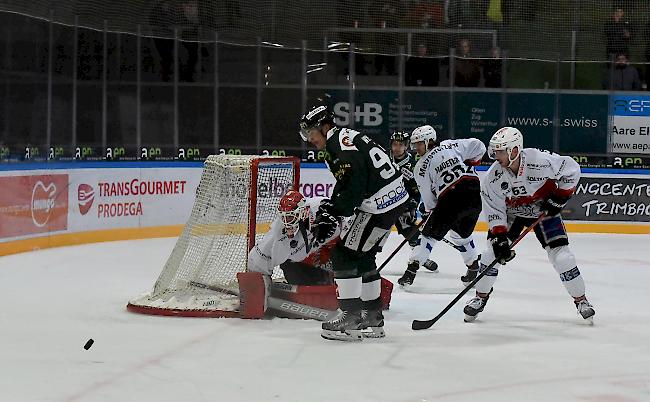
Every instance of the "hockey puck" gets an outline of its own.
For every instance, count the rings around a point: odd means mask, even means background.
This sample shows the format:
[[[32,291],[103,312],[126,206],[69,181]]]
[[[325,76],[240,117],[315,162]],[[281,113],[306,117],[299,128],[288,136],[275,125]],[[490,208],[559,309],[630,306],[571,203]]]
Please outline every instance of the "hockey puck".
[[[93,345],[94,341],[92,338],[90,339],[85,343],[84,348],[86,350],[87,350]]]

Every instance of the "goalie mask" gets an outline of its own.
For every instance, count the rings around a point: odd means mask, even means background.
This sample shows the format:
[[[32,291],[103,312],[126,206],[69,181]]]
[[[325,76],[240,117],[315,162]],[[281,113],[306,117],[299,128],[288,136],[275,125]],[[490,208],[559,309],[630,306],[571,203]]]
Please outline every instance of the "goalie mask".
[[[283,225],[285,231],[288,237],[293,237],[299,228],[300,222],[308,218],[309,214],[309,208],[303,195],[299,192],[294,190],[290,190],[281,198],[278,209]]]
[[[313,107],[304,115],[302,117],[300,121],[300,135],[304,142],[308,141],[309,132],[311,129],[319,127],[327,123],[334,125],[334,116],[327,105],[318,105]]]
[[[488,147],[488,156],[492,159],[496,159],[495,152],[501,150],[505,150],[507,153],[509,162],[508,167],[520,157],[521,151],[523,148],[523,135],[518,129],[511,127],[503,127],[496,132],[490,139]],[[511,153],[514,148],[518,149],[517,155],[513,160]]]

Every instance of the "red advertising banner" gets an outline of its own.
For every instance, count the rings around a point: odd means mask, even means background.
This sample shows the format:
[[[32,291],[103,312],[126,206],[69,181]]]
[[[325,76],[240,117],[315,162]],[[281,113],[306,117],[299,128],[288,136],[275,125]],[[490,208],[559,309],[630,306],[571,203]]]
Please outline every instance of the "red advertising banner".
[[[68,174],[59,174],[57,175],[44,175],[0,177],[0,239],[63,230],[67,229],[68,201]]]

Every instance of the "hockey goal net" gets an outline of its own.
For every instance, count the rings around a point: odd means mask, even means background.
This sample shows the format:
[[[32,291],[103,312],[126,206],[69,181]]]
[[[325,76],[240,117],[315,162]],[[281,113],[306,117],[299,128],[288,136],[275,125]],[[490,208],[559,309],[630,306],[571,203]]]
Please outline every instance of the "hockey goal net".
[[[298,158],[240,155],[212,155],[206,159],[190,217],[151,292],[130,301],[127,306],[128,310],[145,314],[216,317],[238,317],[239,306],[237,273],[247,271],[247,253],[268,229],[276,214],[280,199],[289,189],[298,189],[299,177],[299,162]]]

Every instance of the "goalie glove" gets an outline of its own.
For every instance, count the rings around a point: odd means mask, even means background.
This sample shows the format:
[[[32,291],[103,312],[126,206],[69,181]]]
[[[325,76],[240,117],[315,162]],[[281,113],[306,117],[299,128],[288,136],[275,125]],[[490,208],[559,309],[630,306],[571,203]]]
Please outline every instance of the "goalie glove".
[[[563,197],[556,194],[552,194],[549,198],[543,201],[540,207],[541,210],[546,213],[547,216],[554,216],[560,214],[564,206],[568,201],[568,197]]]
[[[334,236],[336,229],[338,226],[338,220],[332,215],[328,212],[323,212],[320,208],[314,222],[312,226],[312,233],[314,237],[313,242],[314,245],[321,245],[325,243],[328,239]]]
[[[505,263],[510,261],[516,256],[515,251],[510,248],[510,242],[507,236],[506,232],[494,235],[490,240],[496,260],[502,265],[505,265]]]

